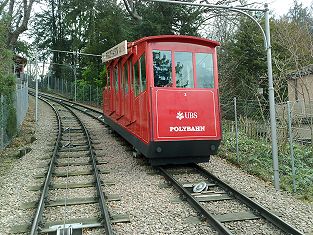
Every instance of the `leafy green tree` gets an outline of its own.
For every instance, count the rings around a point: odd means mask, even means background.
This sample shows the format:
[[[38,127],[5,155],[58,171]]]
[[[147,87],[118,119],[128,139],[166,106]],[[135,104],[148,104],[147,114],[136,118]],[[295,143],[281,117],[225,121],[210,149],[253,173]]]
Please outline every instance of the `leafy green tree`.
[[[223,100],[234,97],[244,100],[245,99],[255,99],[255,95],[257,94],[257,90],[260,85],[264,83],[264,78],[266,75],[266,55],[264,49],[263,37],[257,25],[252,21],[250,19],[242,18],[238,27],[238,29],[230,40],[224,43],[220,51],[219,60],[220,69],[221,96]]]
[[[139,38],[145,36],[153,35],[170,34],[177,34],[186,35],[199,36],[198,30],[203,22],[203,18],[202,14],[204,10],[200,8],[163,3],[144,2],[138,5],[138,14],[143,17],[142,22],[135,21],[134,26],[135,38]]]

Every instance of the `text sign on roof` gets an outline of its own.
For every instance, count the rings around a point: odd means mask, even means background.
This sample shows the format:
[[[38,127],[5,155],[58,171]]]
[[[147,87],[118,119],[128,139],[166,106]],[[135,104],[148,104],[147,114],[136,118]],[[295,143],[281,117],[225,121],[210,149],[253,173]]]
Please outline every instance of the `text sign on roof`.
[[[106,62],[108,61],[116,58],[127,54],[127,40],[124,41],[120,43],[103,53],[102,54],[102,62]]]

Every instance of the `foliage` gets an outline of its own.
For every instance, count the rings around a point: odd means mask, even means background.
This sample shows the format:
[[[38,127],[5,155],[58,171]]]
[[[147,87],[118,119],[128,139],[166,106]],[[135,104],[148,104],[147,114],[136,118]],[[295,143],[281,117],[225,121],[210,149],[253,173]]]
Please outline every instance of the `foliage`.
[[[7,96],[8,110],[8,116],[7,121],[6,132],[8,137],[11,138],[17,133],[17,123],[16,110],[13,104],[14,102],[13,97],[12,99],[12,94]]]
[[[220,53],[220,60],[219,65],[220,75],[221,99],[226,101],[228,97],[237,97],[240,99],[254,100],[257,93],[257,88],[265,82],[263,80],[266,75],[266,55],[264,49],[263,37],[254,21],[249,20],[251,19],[242,18],[239,23],[238,30],[229,41],[225,42]]]
[[[10,138],[16,134],[17,128],[16,111],[14,105],[14,101],[12,95],[13,90],[14,92],[15,86],[15,79],[12,73],[13,59],[12,61],[13,55],[12,51],[7,48],[7,29],[6,31],[7,23],[0,19],[0,62],[1,60],[0,67],[0,95],[4,95],[6,97],[6,101],[8,109],[7,125],[5,129],[8,136]]]
[[[138,13],[144,18],[140,24],[135,24],[134,27],[135,37],[138,38],[145,36],[167,34],[174,34],[187,35],[198,36],[200,35],[198,31],[200,26],[203,21],[203,9],[194,7],[163,3],[143,2],[138,7]]]
[[[234,145],[235,139],[234,134],[228,132],[223,135],[223,141],[218,155],[227,159],[233,163],[240,166],[249,173],[257,176],[266,181],[271,181],[273,173],[272,159],[271,152],[271,147],[270,143],[260,140],[251,139],[241,133],[239,136],[239,161],[237,161],[236,156],[235,143]],[[296,144],[294,146],[294,151],[296,171],[296,185],[297,193],[302,199],[313,201],[313,151],[312,146],[304,146]],[[280,182],[281,188],[290,192],[292,192],[292,173],[289,146],[285,144],[280,146],[279,147],[279,160]]]
[[[13,64],[12,57],[13,59],[13,53],[7,47],[6,42],[7,38],[6,29],[7,25],[5,21],[1,20],[0,21],[0,62],[1,60],[0,67],[0,94],[6,94],[6,95],[11,93],[15,86],[15,82],[13,77],[11,71]]]

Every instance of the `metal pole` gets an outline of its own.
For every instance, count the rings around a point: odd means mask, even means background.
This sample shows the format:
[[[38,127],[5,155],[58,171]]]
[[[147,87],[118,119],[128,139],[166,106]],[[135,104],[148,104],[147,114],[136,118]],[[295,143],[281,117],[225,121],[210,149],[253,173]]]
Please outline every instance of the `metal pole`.
[[[99,89],[97,85],[96,88],[96,103],[98,107],[99,103],[98,100],[99,102],[99,93],[98,95]]]
[[[89,85],[89,102],[90,100],[89,104],[91,105],[91,92],[92,88],[91,90],[91,85]]]
[[[77,54],[89,56],[100,57],[102,57],[102,55],[94,54],[87,53],[83,53],[75,51],[70,51],[58,50],[50,49],[50,51],[59,52],[71,54],[76,54],[77,56]]]
[[[273,160],[274,178],[274,184],[276,191],[280,191],[279,178],[278,156],[277,135],[276,119],[275,106],[275,100],[273,83],[272,70],[271,44],[270,39],[270,34],[269,13],[268,4],[265,4],[265,31],[267,43],[267,49],[266,47],[267,55],[268,79],[269,86],[268,91],[269,89],[269,95],[270,117],[271,128],[272,146],[272,156]]]
[[[175,4],[196,6],[201,7],[205,7],[215,9],[223,9],[236,12],[243,14],[255,22],[258,26],[262,33],[264,37],[265,44],[267,55],[268,78],[269,88],[270,117],[271,126],[272,148],[272,153],[274,173],[274,182],[275,188],[278,192],[280,188],[279,185],[279,177],[278,158],[277,135],[276,124],[275,105],[274,90],[273,86],[272,69],[271,47],[270,38],[269,12],[268,5],[269,4],[265,4],[265,9],[259,9],[244,7],[236,7],[230,6],[214,5],[199,3],[194,3],[177,1],[163,0],[144,0],[146,1],[167,3],[171,3]],[[255,18],[243,10],[261,12],[265,12],[265,32]]]
[[[36,85],[35,90],[36,88],[35,97],[35,121],[37,126],[38,118],[38,61],[36,57],[35,64],[35,83]]]
[[[69,81],[65,80],[65,93],[67,97],[68,95],[68,82]]]
[[[238,163],[239,161],[239,153],[238,138],[238,127],[237,112],[237,106],[236,97],[234,97],[234,109],[235,115],[234,113],[235,117],[235,125],[236,133],[235,131],[236,139],[236,159]]]
[[[49,92],[50,88],[49,86],[50,74],[50,70],[47,75],[48,77],[47,76],[48,80],[47,85],[47,89]]]
[[[291,158],[292,174],[293,188],[293,192],[296,192],[296,187],[295,170],[295,164],[294,153],[293,144],[292,127],[292,116],[290,104],[290,101],[287,101],[288,119],[288,125],[289,135],[290,153]]]
[[[3,108],[4,104],[4,98],[2,94],[1,97],[1,147],[0,145],[1,149],[4,147],[4,106]]]
[[[74,100],[76,103],[77,99],[77,84],[76,71],[76,67],[77,53],[75,55],[74,70],[73,69],[74,73]]]

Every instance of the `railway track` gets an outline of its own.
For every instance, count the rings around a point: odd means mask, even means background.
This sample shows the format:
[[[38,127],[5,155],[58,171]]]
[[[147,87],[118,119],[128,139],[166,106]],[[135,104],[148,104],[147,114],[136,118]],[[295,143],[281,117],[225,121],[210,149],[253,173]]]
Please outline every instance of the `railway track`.
[[[44,183],[38,187],[34,187],[33,190],[41,190],[41,194],[39,200],[34,202],[26,203],[24,209],[37,208],[31,225],[23,225],[15,226],[13,233],[28,232],[30,229],[30,235],[43,234],[53,234],[74,235],[83,234],[83,229],[100,228],[104,228],[105,234],[114,234],[112,227],[112,223],[117,222],[125,222],[129,221],[128,216],[112,216],[107,205],[110,200],[114,201],[119,199],[115,196],[106,195],[102,187],[106,184],[100,178],[100,174],[110,173],[102,167],[108,162],[97,160],[94,144],[90,134],[85,125],[71,108],[54,99],[53,103],[46,98],[40,98],[49,105],[54,111],[56,116],[57,130],[57,137],[54,146],[52,156],[49,162],[47,172],[36,176],[37,179],[43,179]],[[93,217],[84,218],[84,214],[90,214],[85,212],[69,208],[75,206],[85,205],[86,204],[96,205],[95,216]],[[91,197],[85,198],[79,197],[79,190],[87,189],[91,193]],[[48,208],[57,208],[59,215],[55,216],[55,210],[52,210],[53,218],[49,221],[51,213]],[[75,199],[68,195],[70,190],[76,190],[76,195]],[[59,191],[63,193],[63,198],[54,198],[60,195]],[[88,182],[84,183],[80,181],[86,178]],[[77,177],[79,182],[74,182]],[[59,218],[58,222],[54,218]]]
[[[276,215],[265,208],[247,196],[246,196],[233,188],[210,173],[203,168],[196,164],[192,164],[181,166],[159,167],[155,168],[166,178],[166,180],[178,190],[183,198],[198,212],[200,217],[208,221],[219,234],[240,234],[230,225],[233,223],[243,223],[235,226],[244,227],[245,221],[250,221],[255,222],[256,230],[259,222],[264,221],[260,224],[268,223],[273,225],[273,234],[299,234],[304,235],[300,231],[285,222]],[[90,116],[104,124],[101,112],[95,109],[69,101],[63,100],[62,102]],[[239,211],[237,207],[234,211],[230,209],[226,212],[219,213],[218,204],[226,204],[230,202],[240,204],[242,211]],[[180,180],[180,176],[187,173],[193,175],[194,180],[184,177]],[[215,209],[211,210],[208,206],[209,203],[214,203]],[[58,100],[57,98],[53,98],[54,100]],[[232,208],[231,204],[228,208]]]
[[[157,167],[156,169],[160,171],[170,185],[173,185],[180,193],[183,199],[185,200],[197,210],[201,217],[205,219],[216,229],[219,234],[228,235],[236,234],[233,230],[226,225],[233,222],[241,221],[254,220],[252,221],[265,220],[272,224],[278,229],[282,231],[286,234],[303,235],[300,231],[285,222],[276,215],[265,208],[247,196],[233,188],[197,164],[188,164],[190,165],[163,167]],[[243,206],[242,211],[238,211],[238,207],[225,213],[218,214],[218,203],[225,203],[229,202],[233,203],[234,201]],[[183,176],[184,174],[193,175],[191,178],[195,179],[195,182],[186,182],[186,177]],[[206,203],[219,202],[214,204],[214,212],[209,210]],[[278,234],[277,233],[273,230],[273,234]],[[188,175],[187,180],[190,178]],[[232,204],[228,207],[231,208]]]

